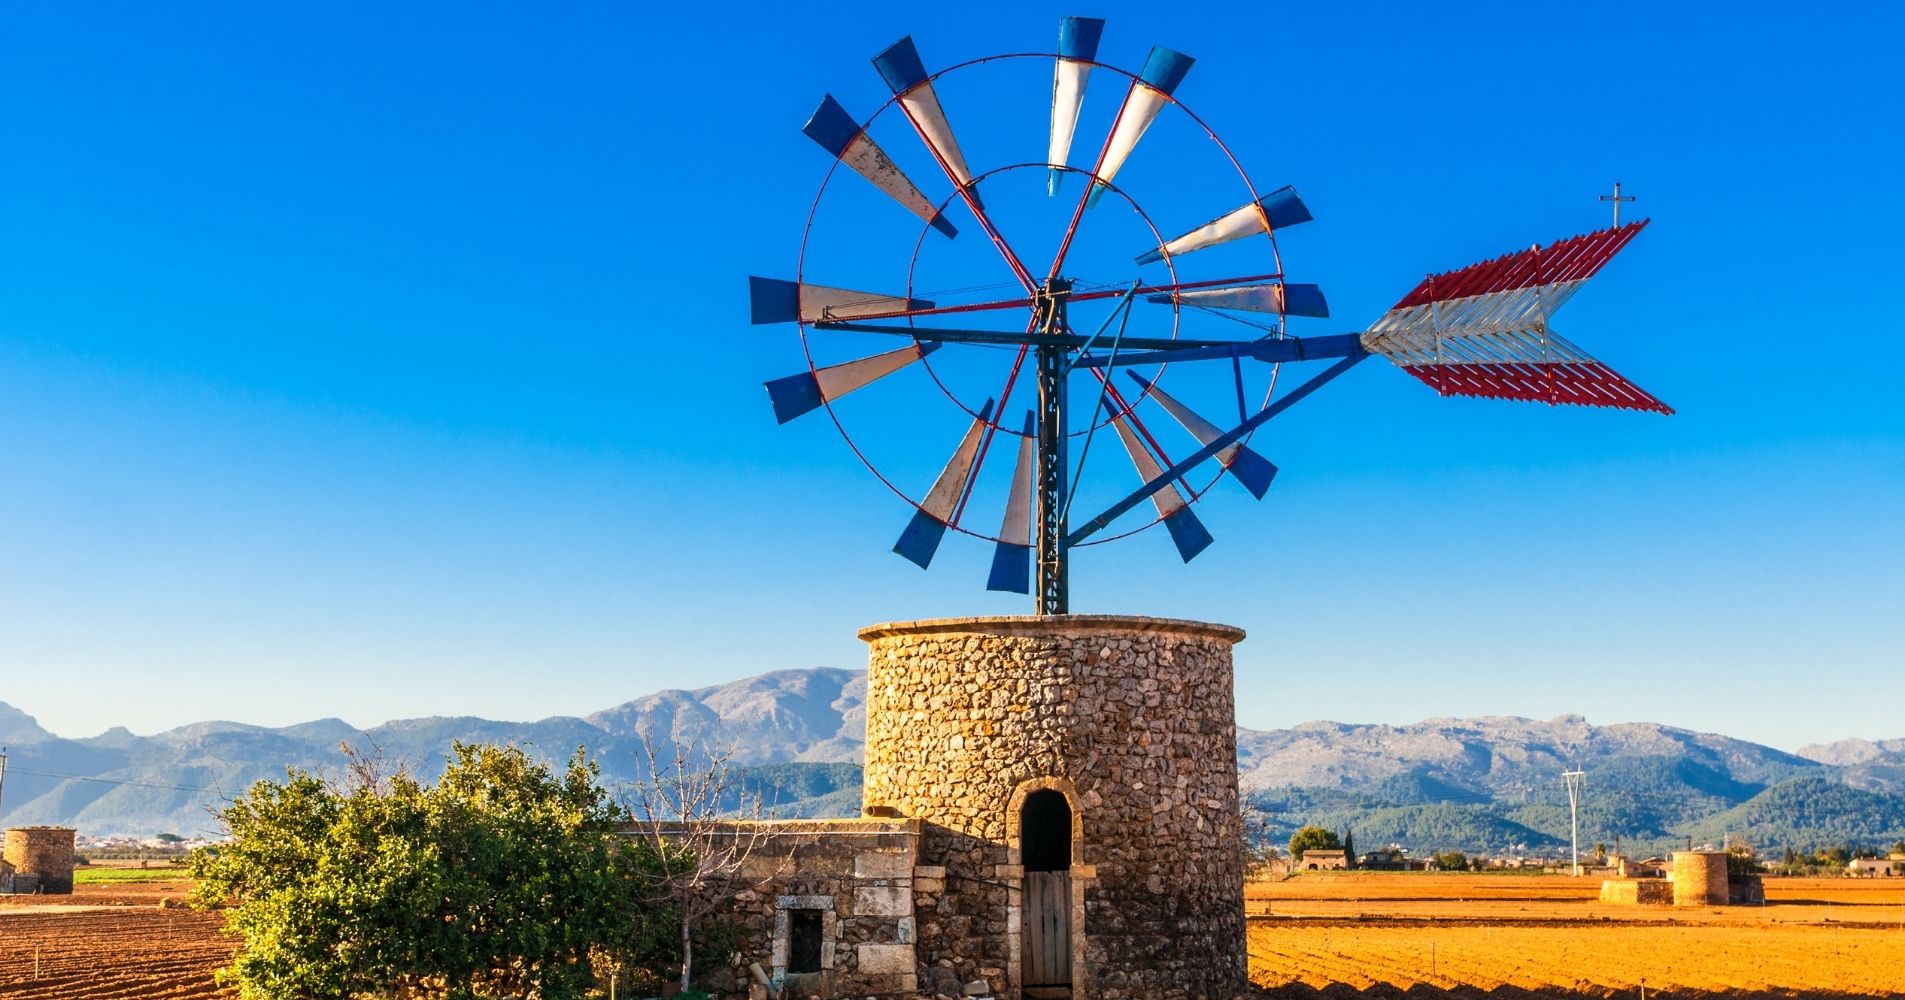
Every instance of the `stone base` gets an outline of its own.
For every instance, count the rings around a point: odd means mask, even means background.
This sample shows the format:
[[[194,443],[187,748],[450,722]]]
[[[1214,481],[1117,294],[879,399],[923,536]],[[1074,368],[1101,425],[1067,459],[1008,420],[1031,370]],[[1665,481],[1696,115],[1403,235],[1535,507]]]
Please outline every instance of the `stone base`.
[[[1042,792],[1063,795],[1071,821],[1068,932],[1071,995],[1096,1000],[1231,1000],[1247,989],[1231,648],[1244,634],[1231,626],[1141,617],[1073,615],[964,618],[876,625],[859,633],[870,646],[864,796],[869,814],[903,816],[921,822],[920,865],[944,868],[942,892],[916,892],[919,963],[989,985],[997,997],[1024,998],[1034,983],[1025,945],[1027,864],[1024,852],[1027,799]]]

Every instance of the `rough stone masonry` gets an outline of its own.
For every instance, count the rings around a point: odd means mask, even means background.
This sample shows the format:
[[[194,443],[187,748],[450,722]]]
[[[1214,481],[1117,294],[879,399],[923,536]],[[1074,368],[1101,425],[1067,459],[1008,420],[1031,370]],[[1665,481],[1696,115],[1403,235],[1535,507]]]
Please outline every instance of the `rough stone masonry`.
[[[944,869],[942,892],[918,895],[916,928],[919,963],[926,969],[950,968],[961,981],[986,980],[1000,996],[1018,996],[1023,969],[1020,807],[1031,792],[1048,789],[1064,793],[1072,811],[1073,998],[1234,998],[1246,985],[1240,826],[1231,649],[1244,633],[1228,626],[1140,617],[1073,615],[965,618],[876,625],[859,633],[870,645],[864,811],[921,821],[920,864]]]

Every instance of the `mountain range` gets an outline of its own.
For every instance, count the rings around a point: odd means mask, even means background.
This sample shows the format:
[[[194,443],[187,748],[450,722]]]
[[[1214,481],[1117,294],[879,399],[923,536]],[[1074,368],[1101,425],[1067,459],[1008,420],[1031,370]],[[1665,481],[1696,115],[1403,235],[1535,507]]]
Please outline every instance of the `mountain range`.
[[[1580,812],[1583,844],[1621,840],[1632,851],[1654,851],[1733,836],[1767,849],[1845,844],[1883,846],[1905,837],[1905,740],[1843,740],[1790,753],[1742,740],[1646,722],[1596,726],[1576,715],[1544,721],[1510,717],[1429,720],[1402,726],[1313,722],[1272,732],[1238,728],[1240,782],[1279,836],[1310,821],[1355,832],[1363,848],[1396,841],[1416,849],[1546,853],[1566,846],[1570,819],[1560,772],[1578,768],[1588,774]],[[55,736],[18,709],[0,702],[0,744],[11,748],[0,811],[5,826],[50,823],[76,826],[88,835],[218,834],[214,807],[258,780],[282,777],[287,766],[334,774],[343,764],[340,745],[383,755],[433,779],[452,741],[516,742],[555,760],[586,746],[611,789],[646,777],[649,748],[664,756],[714,735],[742,779],[768,791],[779,816],[857,815],[866,689],[864,672],[820,668],[781,671],[701,689],[661,691],[585,716],[512,723],[464,716],[400,720],[363,730],[332,718],[278,728],[209,721],[141,737],[119,727],[83,740]]]

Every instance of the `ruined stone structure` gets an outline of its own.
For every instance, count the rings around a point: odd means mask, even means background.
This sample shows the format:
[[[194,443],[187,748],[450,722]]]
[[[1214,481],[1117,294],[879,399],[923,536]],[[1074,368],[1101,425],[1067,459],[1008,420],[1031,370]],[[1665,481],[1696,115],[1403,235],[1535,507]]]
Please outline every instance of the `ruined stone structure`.
[[[1618,905],[1670,905],[1673,901],[1673,885],[1668,879],[1638,878],[1605,879],[1601,884],[1600,899],[1602,903]]]
[[[1136,617],[1072,615],[949,619],[872,626],[859,633],[870,646],[864,799],[867,812],[921,820],[920,863],[945,869],[943,893],[917,907],[919,960],[926,969],[949,968],[963,981],[984,980],[999,997],[1060,996],[1157,1000],[1235,997],[1246,979],[1231,647],[1244,635],[1230,626]]]
[[[40,892],[50,894],[70,894],[73,890],[73,875],[75,864],[75,830],[70,828],[38,826],[6,829],[0,855],[11,869],[11,892]]]
[[[1675,906],[1727,905],[1728,901],[1728,879],[1726,855],[1719,851],[1691,851],[1673,853],[1670,875]]]
[[[1663,878],[1619,878],[1602,881],[1600,900],[1605,903],[1630,905],[1649,904],[1688,907],[1764,902],[1763,884],[1757,875],[1730,880],[1725,852],[1709,851],[1674,852],[1671,859],[1668,876]]]
[[[706,984],[723,997],[770,995],[749,968],[758,964],[773,986],[803,998],[927,995],[1045,1000],[1232,1000],[1246,990],[1242,858],[1231,655],[1243,632],[1221,625],[1135,617],[1073,616],[951,619],[877,625],[860,632],[870,647],[863,819],[731,824],[734,835],[765,834],[736,889],[740,962],[728,968],[703,970]]]
[[[766,995],[747,967],[757,963],[773,984],[803,997],[914,995],[918,990],[915,901],[933,890],[933,869],[918,867],[919,822],[910,820],[838,819],[729,824],[727,830],[737,835],[766,834],[748,860],[730,918],[741,935],[743,963],[737,967],[709,966],[700,971],[704,984],[723,996]]]

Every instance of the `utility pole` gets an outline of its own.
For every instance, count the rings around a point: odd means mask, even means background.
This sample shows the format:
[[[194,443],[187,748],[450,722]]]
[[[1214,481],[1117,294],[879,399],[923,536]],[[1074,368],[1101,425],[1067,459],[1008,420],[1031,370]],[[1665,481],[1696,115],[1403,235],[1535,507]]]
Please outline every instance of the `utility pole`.
[[[1563,778],[1566,783],[1570,801],[1571,823],[1571,844],[1573,867],[1573,874],[1578,877],[1582,874],[1578,844],[1578,808],[1581,788],[1584,772],[1579,770],[1564,772]]]
[[[3,793],[7,759],[7,748],[0,745],[0,793]],[[3,805],[3,795],[0,795],[0,805]],[[0,816],[4,815],[3,810],[0,810]]]

